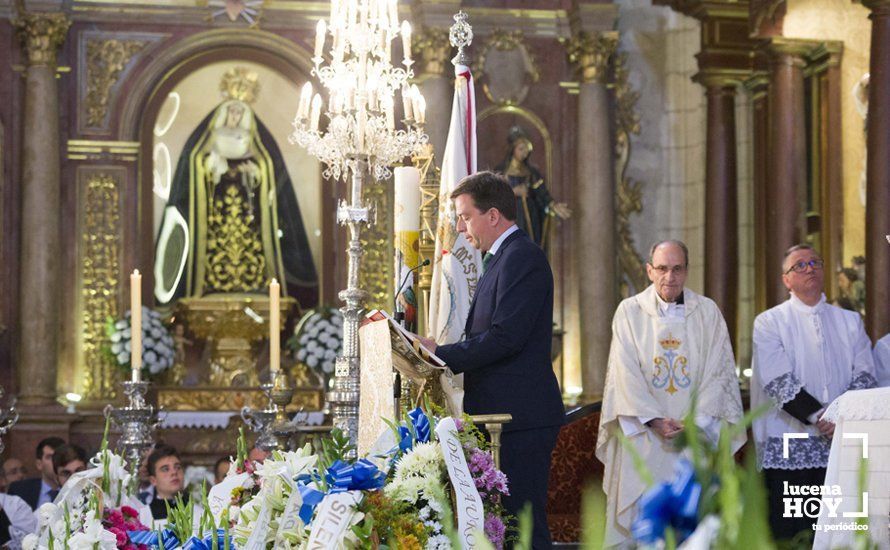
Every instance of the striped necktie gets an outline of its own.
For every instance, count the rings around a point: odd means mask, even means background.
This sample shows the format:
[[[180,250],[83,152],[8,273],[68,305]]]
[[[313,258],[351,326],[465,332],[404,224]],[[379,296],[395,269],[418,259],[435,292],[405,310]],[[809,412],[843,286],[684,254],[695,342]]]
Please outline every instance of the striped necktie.
[[[494,256],[491,252],[486,252],[482,258],[482,262],[483,274],[487,271],[487,268],[491,261]]]

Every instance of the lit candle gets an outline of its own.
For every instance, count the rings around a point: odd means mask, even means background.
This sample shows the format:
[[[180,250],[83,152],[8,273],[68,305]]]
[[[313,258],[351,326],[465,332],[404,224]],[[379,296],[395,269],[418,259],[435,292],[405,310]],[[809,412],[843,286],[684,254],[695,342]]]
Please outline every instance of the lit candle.
[[[380,0],[377,2],[378,20],[378,25],[380,29],[382,29],[385,35],[385,30],[388,26],[388,17],[387,12],[388,8],[386,0]]]
[[[330,16],[330,20],[333,22],[338,19],[340,4],[340,0],[331,0]]]
[[[311,112],[311,122],[310,129],[314,132],[318,131],[322,100],[320,94],[315,94],[315,95],[312,101]]]
[[[418,93],[416,97],[415,113],[415,119],[418,124],[425,124],[425,99],[422,95]]]
[[[141,382],[142,354],[142,310],[141,287],[142,276],[137,269],[133,271],[130,278],[131,282],[131,382]]]
[[[418,118],[420,116],[419,112],[421,94],[419,89],[416,84],[411,86],[410,90],[410,94],[412,113],[414,119],[419,122]]]
[[[386,118],[387,126],[388,130],[394,130],[395,126],[394,120],[394,116],[393,101],[391,97],[387,97],[385,101],[384,108]]]
[[[412,97],[412,90],[408,85],[402,87],[402,96],[404,115],[405,120],[411,120],[414,118],[413,113],[413,105],[411,95]]]
[[[397,28],[398,24],[399,17],[398,8],[398,0],[389,0],[389,8],[390,14],[389,21],[390,27],[394,27]]]
[[[402,22],[401,27],[402,40],[404,56],[404,60],[411,60],[411,27],[409,22],[406,20]]]
[[[317,23],[314,57],[320,59],[322,56],[323,49],[325,41],[326,30],[326,25],[325,20],[321,19]]]
[[[298,119],[302,120],[307,118],[309,114],[310,103],[312,96],[312,86],[310,82],[306,82],[302,88],[298,109],[297,116]]]
[[[269,314],[270,344],[270,376],[273,380],[280,367],[280,286],[276,279],[273,278],[269,286],[269,305],[270,309]]]

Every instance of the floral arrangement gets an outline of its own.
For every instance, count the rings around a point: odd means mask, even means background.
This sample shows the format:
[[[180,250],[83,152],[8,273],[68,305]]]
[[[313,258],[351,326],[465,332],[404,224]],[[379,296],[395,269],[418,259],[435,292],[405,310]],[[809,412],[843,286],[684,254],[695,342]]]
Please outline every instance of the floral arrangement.
[[[133,477],[129,471],[125,459],[108,449],[107,439],[109,426],[107,422],[100,451],[90,461],[92,468],[72,475],[61,489],[55,502],[42,505],[37,511],[38,531],[26,537],[22,542],[24,550],[45,549],[104,549],[143,550],[147,547],[131,542],[128,532],[148,530],[140,521],[140,514],[137,508],[142,506],[131,494]],[[150,521],[150,514],[144,517]]]
[[[142,311],[142,352],[143,366],[142,373],[145,378],[156,376],[173,366],[175,355],[175,347],[173,338],[163,321],[160,313],[143,306]],[[108,319],[106,326],[106,331],[108,339],[107,351],[113,358],[116,364],[129,371],[131,358],[131,311],[127,310],[123,319],[118,320]]]
[[[300,321],[295,328],[293,337],[288,341],[288,345],[293,349],[297,360],[321,374],[326,381],[334,371],[336,359],[342,349],[343,318],[341,312],[334,308],[321,308],[308,312]]]

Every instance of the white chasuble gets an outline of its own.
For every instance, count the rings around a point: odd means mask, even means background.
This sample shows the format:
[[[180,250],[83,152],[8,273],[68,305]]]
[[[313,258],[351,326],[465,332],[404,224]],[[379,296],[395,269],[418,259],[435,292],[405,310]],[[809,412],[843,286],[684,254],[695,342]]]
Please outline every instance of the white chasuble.
[[[697,394],[697,424],[720,422],[737,423],[743,415],[736,368],[726,325],[721,313],[713,301],[686,289],[682,316],[660,314],[656,290],[651,286],[644,291],[622,302],[614,315],[612,328],[613,332],[596,453],[605,466],[604,489],[608,499],[606,546],[622,544],[630,537],[630,526],[635,516],[635,505],[646,488],[635,468],[630,453],[624,449],[615,432],[621,431],[642,458],[657,482],[670,480],[679,454],[674,448],[674,442],[665,440],[640,421],[657,418],[685,419]],[[733,444],[733,451],[739,449],[746,439],[743,433]],[[639,429],[628,429],[627,419],[634,420]]]

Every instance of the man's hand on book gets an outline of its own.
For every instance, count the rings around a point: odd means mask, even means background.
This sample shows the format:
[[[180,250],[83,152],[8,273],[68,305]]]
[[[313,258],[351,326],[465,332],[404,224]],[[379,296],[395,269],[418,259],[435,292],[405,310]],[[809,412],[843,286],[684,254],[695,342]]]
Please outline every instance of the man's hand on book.
[[[420,342],[422,346],[427,349],[430,353],[435,354],[436,349],[437,345],[435,340],[431,338],[427,338],[417,335],[417,338]]]

